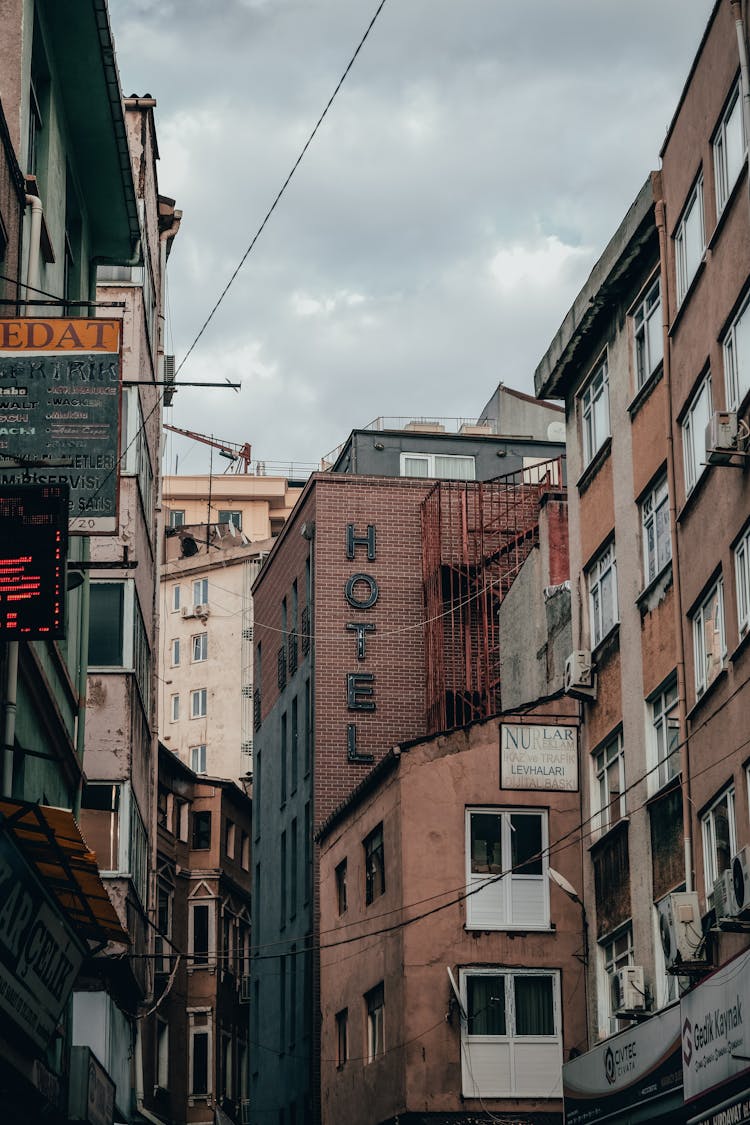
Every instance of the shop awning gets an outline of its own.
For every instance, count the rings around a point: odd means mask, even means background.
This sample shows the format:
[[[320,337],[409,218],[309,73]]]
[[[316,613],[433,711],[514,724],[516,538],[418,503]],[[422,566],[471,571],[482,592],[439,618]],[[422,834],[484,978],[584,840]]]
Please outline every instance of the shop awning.
[[[82,938],[100,942],[104,940],[130,944],[130,938],[122,926],[99,873],[95,855],[88,848],[70,810],[5,799],[0,801],[0,830],[8,830],[25,857],[36,869],[43,884],[57,902],[73,927]]]

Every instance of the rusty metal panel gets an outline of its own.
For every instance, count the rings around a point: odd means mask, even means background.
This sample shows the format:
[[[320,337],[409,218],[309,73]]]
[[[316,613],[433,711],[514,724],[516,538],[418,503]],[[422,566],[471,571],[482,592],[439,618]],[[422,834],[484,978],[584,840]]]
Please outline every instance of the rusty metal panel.
[[[680,787],[676,786],[649,805],[653,886],[654,901],[657,901],[670,891],[681,885],[685,878],[683,839],[682,797]]]
[[[593,856],[597,921],[597,937],[599,938],[626,922],[631,916],[628,834],[628,822],[621,822],[601,842]]]

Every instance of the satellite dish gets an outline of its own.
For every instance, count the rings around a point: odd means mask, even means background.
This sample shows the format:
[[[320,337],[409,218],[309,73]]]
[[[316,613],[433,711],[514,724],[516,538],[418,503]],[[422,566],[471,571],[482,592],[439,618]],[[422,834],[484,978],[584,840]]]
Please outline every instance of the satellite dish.
[[[181,556],[187,558],[195,556],[198,552],[199,548],[194,538],[189,535],[185,535],[181,540]]]
[[[552,867],[548,867],[547,871],[550,879],[555,883],[570,897],[576,901],[581,902],[578,893],[569,881]]]
[[[461,998],[457,984],[450,966],[446,966],[449,980],[452,991],[460,1013],[463,1020],[468,1021],[468,1016]]]

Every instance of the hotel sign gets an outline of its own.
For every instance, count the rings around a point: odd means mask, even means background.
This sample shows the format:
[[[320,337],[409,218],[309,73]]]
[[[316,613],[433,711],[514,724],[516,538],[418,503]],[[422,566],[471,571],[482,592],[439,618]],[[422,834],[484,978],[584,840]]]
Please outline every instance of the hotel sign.
[[[53,1035],[71,991],[84,955],[83,948],[7,833],[0,824],[0,1011],[7,1017],[40,1048],[44,1049]]]
[[[119,438],[121,320],[115,318],[0,318],[0,484],[68,485],[70,489],[70,532],[77,534],[110,534],[116,532]]]
[[[540,725],[503,723],[500,727],[500,784],[502,789],[576,791],[578,787],[578,767],[577,728],[569,725]]]
[[[699,1096],[750,1069],[747,1062],[750,1054],[750,950],[726,964],[681,999],[681,1025],[683,1078],[686,1102]]]

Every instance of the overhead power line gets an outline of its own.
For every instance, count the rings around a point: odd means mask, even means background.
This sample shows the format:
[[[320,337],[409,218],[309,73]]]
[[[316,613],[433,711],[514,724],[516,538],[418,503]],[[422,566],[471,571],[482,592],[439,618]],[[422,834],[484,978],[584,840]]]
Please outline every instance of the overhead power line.
[[[357,58],[372,30],[387,0],[380,1],[350,60],[292,167],[239,262],[174,373],[176,378],[210,323],[254,247],[290,183]]]

